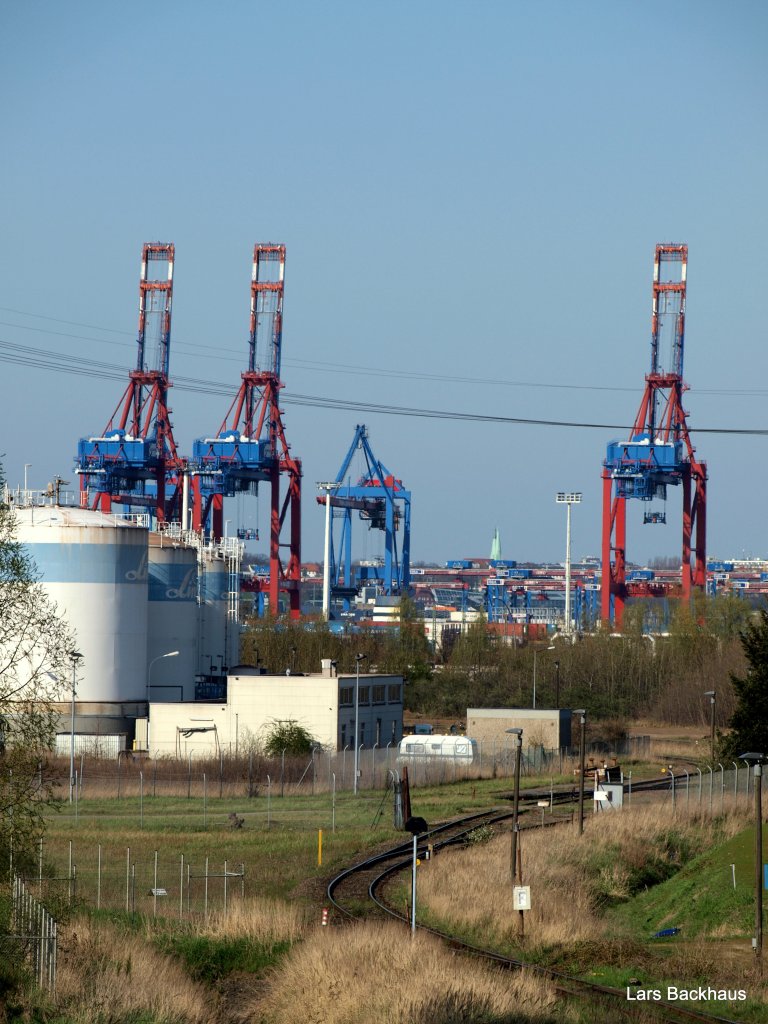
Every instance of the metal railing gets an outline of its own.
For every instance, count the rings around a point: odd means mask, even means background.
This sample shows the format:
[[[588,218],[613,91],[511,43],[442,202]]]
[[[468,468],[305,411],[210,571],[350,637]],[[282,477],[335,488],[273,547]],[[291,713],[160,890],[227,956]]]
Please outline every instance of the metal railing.
[[[26,957],[31,963],[35,984],[54,992],[56,984],[57,946],[57,922],[43,905],[34,897],[20,877],[14,875],[12,890],[12,913],[10,941],[16,945],[17,955]]]

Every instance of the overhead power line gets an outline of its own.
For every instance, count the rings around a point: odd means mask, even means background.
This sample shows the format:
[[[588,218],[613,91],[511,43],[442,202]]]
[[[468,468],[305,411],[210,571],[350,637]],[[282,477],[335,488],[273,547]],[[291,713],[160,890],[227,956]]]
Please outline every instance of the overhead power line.
[[[484,423],[624,431],[631,428],[626,424],[507,416],[496,414],[392,405],[388,403],[372,403],[340,398],[294,393],[286,390],[281,393],[285,404],[323,409],[353,411],[374,414]],[[80,357],[63,355],[49,350],[32,348],[0,339],[0,361],[60,373],[121,381],[126,379],[125,367]],[[173,386],[180,391],[217,396],[232,396],[235,386],[222,382],[179,376],[172,379]],[[758,436],[768,435],[768,429],[702,427],[692,428],[691,433],[727,435]]]

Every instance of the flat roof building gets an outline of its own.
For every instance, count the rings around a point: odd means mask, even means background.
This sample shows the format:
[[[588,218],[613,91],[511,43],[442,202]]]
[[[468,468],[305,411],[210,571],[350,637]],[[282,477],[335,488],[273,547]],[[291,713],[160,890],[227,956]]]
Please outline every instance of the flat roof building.
[[[274,723],[292,721],[301,726],[326,750],[354,749],[355,698],[356,674],[335,674],[330,666],[324,666],[322,672],[305,674],[264,674],[258,669],[237,666],[227,676],[227,700],[150,704],[148,736],[137,729],[137,746],[148,750],[152,756],[212,756],[221,752],[234,754],[256,746],[265,739]],[[397,675],[367,673],[359,676],[358,711],[359,743],[366,749],[396,746],[403,736],[403,678]]]

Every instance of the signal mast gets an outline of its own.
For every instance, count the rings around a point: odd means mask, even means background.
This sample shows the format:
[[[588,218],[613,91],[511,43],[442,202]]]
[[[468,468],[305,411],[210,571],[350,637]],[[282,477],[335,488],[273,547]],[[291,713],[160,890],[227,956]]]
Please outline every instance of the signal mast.
[[[175,245],[157,242],[143,245],[139,291],[139,320],[136,369],[129,373],[129,384],[101,435],[79,439],[76,472],[80,477],[81,506],[87,507],[90,499],[93,508],[109,512],[114,504],[151,510],[158,525],[177,515],[183,464],[174,440],[167,401],[168,393],[173,276]],[[168,482],[173,490],[168,497]]]
[[[629,596],[655,597],[674,594],[688,600],[694,587],[706,587],[706,464],[696,459],[681,398],[688,387],[683,380],[684,335],[688,248],[682,244],[658,244],[655,249],[651,349],[651,365],[640,406],[627,442],[610,442],[603,466],[603,504],[601,616],[604,623],[613,620],[620,629],[625,603]],[[668,485],[682,485],[682,576],[680,588],[671,588],[647,581],[626,580],[626,503],[629,498],[649,502],[656,498],[664,499]],[[643,522],[656,525],[667,521],[665,511],[645,511]]]
[[[300,590],[301,462],[292,456],[286,438],[278,401],[283,384],[280,377],[285,263],[286,250],[283,244],[256,243],[253,258],[248,370],[242,373],[240,387],[216,435],[195,440],[190,464],[193,501],[193,530],[221,539],[223,531],[223,498],[244,493],[257,494],[259,483],[268,483],[271,491],[270,520],[269,579],[257,585],[268,593],[271,613],[277,614],[280,590],[288,593],[291,618],[298,618],[300,611]],[[280,495],[280,475],[288,476],[288,485],[284,500]],[[280,541],[287,516],[289,520],[288,542]],[[284,564],[280,549],[288,548],[288,557]]]

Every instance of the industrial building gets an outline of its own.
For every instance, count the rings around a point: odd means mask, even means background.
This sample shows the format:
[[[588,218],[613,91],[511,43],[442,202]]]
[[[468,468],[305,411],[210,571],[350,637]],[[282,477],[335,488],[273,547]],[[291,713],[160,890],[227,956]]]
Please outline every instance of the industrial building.
[[[333,751],[354,748],[355,722],[355,692],[357,688],[358,744],[367,749],[397,746],[403,735],[403,680],[401,676],[385,674],[366,674],[359,677],[359,687],[356,675],[336,675],[331,661],[325,661],[319,673],[274,675],[240,665],[227,678],[226,701],[204,703],[150,703],[149,722],[140,722],[137,731],[137,747],[148,751],[151,756],[214,756],[222,753],[237,755],[259,745],[275,722],[294,722],[303,727],[324,750]]]
[[[467,735],[490,748],[494,743],[499,750],[511,745],[507,729],[522,729],[523,747],[538,747],[547,750],[562,750],[571,747],[571,727],[572,711],[565,709],[478,708],[467,708]]]

